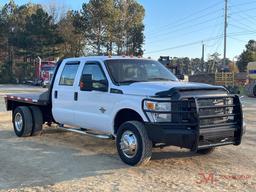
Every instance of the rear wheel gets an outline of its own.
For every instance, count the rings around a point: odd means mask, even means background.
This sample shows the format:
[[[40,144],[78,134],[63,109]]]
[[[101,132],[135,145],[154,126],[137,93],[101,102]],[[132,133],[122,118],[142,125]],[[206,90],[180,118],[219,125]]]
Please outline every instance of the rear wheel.
[[[28,108],[30,108],[33,119],[33,125],[32,129],[31,136],[35,136],[40,134],[42,131],[43,120],[43,116],[41,111],[40,108],[39,108],[35,106],[31,106]]]
[[[31,112],[29,108],[25,106],[21,106],[16,108],[13,113],[13,125],[15,133],[18,137],[23,137],[30,136],[32,132],[33,123],[32,116]]]
[[[143,123],[136,121],[128,121],[124,123],[119,127],[117,134],[116,142],[117,150],[122,161],[129,165],[133,165],[131,166],[145,164],[150,160],[152,153],[152,143],[150,139],[149,139],[145,128],[143,124]]]
[[[213,152],[215,148],[208,148],[204,149],[201,149],[197,150],[197,153],[202,154],[209,154]]]

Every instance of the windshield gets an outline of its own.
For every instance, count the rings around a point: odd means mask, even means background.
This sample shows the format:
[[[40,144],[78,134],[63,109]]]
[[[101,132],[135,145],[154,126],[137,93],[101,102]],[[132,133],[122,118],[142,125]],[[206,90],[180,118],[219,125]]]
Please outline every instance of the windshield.
[[[127,84],[137,82],[161,81],[177,81],[178,79],[165,67],[160,63],[156,61],[151,60],[125,59],[121,59],[117,60],[109,60],[105,61],[106,66],[109,71],[111,77],[114,82],[120,84]]]
[[[42,67],[42,71],[44,71],[47,72],[45,71],[50,72],[54,72],[55,68],[54,66],[52,67]]]

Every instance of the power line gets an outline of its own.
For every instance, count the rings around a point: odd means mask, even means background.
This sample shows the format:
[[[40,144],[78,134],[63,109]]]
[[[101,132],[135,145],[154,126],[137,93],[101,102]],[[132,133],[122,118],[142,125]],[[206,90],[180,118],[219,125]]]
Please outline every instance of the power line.
[[[256,17],[256,16],[252,16],[247,13],[242,13],[245,15],[246,15],[248,20],[252,20],[250,21],[256,24]],[[254,17],[255,19],[253,19]],[[240,15],[241,15],[241,14],[240,13]]]
[[[221,38],[218,43],[214,52],[216,53],[216,51],[217,53],[222,44],[223,40],[223,38],[222,38]],[[222,36],[223,37],[223,33]]]
[[[252,8],[244,10],[240,9],[241,11],[234,12],[231,14],[236,14],[239,13],[237,14],[247,12],[249,11],[256,10],[255,6],[254,8]]]
[[[218,18],[215,17],[213,18],[212,18],[202,21],[203,22],[193,24],[186,26],[170,31],[163,33],[160,32],[158,35],[165,36],[165,35],[169,35],[171,33],[178,32],[176,31],[184,30],[188,28],[190,28],[201,25],[207,23],[214,21],[220,18],[216,17]],[[155,37],[156,35],[155,36],[151,36],[151,38]]]
[[[248,25],[244,24],[239,21],[240,24],[245,27],[238,26],[234,24],[230,24],[231,26],[242,29],[246,29],[246,31],[242,31],[235,33],[227,33],[228,21],[228,0],[224,0],[225,2],[225,7],[224,14],[225,12],[224,23],[224,33],[215,37],[209,38],[202,41],[207,42],[217,40],[215,44],[213,46],[217,45],[216,49],[217,51],[222,43],[220,42],[224,39],[224,51],[223,49],[224,62],[225,62],[227,50],[226,51],[227,43],[227,37],[233,39],[231,38],[238,40],[237,38],[234,38],[234,36],[240,36],[252,34],[256,33],[256,31],[250,30],[248,28],[254,29]],[[149,52],[146,52],[146,54],[155,53],[170,50],[175,49],[192,46],[193,45],[201,44],[202,40],[197,40],[199,41],[196,41],[171,47],[166,48]],[[170,35],[170,33],[173,33],[187,28],[191,28],[195,26],[207,23],[213,20],[213,18],[212,18],[202,22],[191,25],[186,26],[170,31],[167,33],[162,34]],[[251,8],[249,9],[242,10],[235,12],[232,13],[234,14],[239,14],[253,10],[255,10],[256,8]],[[188,20],[185,19],[185,22],[184,22],[174,25],[176,27],[184,25],[186,23],[191,20],[196,20],[191,18]],[[205,14],[195,18],[199,19],[203,18],[203,16],[209,16],[209,14]],[[238,7],[239,3],[231,6],[232,7]],[[252,2],[247,2],[244,4],[252,4]],[[186,34],[190,34],[194,32],[188,32],[190,33],[186,33]],[[161,33],[164,31],[161,31],[157,33]],[[201,29],[200,29],[196,31],[201,31]],[[170,25],[165,25],[167,26],[171,25],[169,24]],[[216,13],[216,12],[217,11],[213,12]]]
[[[206,47],[208,48],[212,48],[216,47],[217,44],[219,44],[220,39],[216,39],[216,41],[212,44],[208,45],[210,44],[207,45],[206,43]],[[219,34],[221,35],[217,35],[219,36],[223,36],[223,33]]]
[[[250,21],[252,23],[256,24],[256,20],[252,19],[254,17],[250,15],[246,12],[242,12],[241,9],[240,10],[237,6],[235,9],[239,11],[235,12],[236,14],[237,12],[237,16],[238,15],[242,18],[246,20],[244,21]],[[232,14],[233,16],[233,13]],[[246,16],[248,17],[245,17]]]
[[[229,20],[236,22],[234,23],[237,23],[243,27],[244,25],[245,28],[244,29],[252,30],[256,30],[255,29],[248,25],[236,20],[232,19]],[[230,24],[228,25],[232,25],[234,24]]]
[[[248,1],[250,2],[246,2],[237,4],[231,4],[230,8],[231,7],[240,7],[246,5],[255,4],[256,2],[256,1]]]
[[[242,32],[238,33],[240,32],[236,33],[232,33],[231,35],[233,36],[231,37],[236,36],[241,36],[253,34],[256,35],[256,31],[250,31],[252,32],[244,31]],[[247,32],[247,33],[246,34],[246,32]]]
[[[184,33],[176,35],[174,35],[170,37],[169,35],[168,38],[181,36],[193,34],[200,31],[204,31],[210,29],[208,28],[215,27],[216,25],[216,24],[214,25],[210,25],[206,26],[203,28],[199,29]],[[155,38],[154,40],[147,43],[148,44],[155,44],[155,42],[159,42],[160,44],[161,40],[166,40],[166,37],[163,38],[163,36],[160,36],[160,40],[159,38]]]
[[[242,40],[237,38],[231,37],[228,38],[241,42],[246,43],[249,41]]]
[[[199,20],[203,18],[211,15],[216,14],[216,12],[218,12],[222,10],[223,9],[218,9],[220,10],[215,11],[217,10],[201,15],[197,17],[188,17],[190,18],[186,21],[182,22],[178,22],[174,24],[170,24],[168,25],[168,29],[164,30],[160,30],[158,27],[158,31],[154,33],[149,34],[147,35],[152,35],[150,36],[155,35],[161,33],[163,31],[168,31],[169,29],[169,27],[176,28],[188,23],[191,24],[191,22],[193,22],[199,19]]]
[[[222,28],[217,29],[219,28],[215,27],[215,28],[215,29],[211,31],[211,36],[210,34],[209,38],[213,36],[213,33],[214,35],[217,31],[217,34],[216,35],[220,33],[222,33]],[[217,21],[216,19],[215,26],[218,26],[219,25],[221,28],[221,25],[218,24]],[[219,18],[221,18],[222,20],[223,14],[221,11],[221,15],[220,13]],[[221,30],[220,32],[218,31]]]
[[[220,26],[218,32],[218,34],[217,32],[215,36],[223,36],[223,32],[222,25],[218,25]],[[216,42],[212,44],[206,46],[209,47],[215,47],[219,40],[220,39],[216,40]],[[213,36],[211,35],[209,38],[210,38]]]
[[[152,53],[160,52],[168,50],[176,49],[179,48],[186,47],[198,44],[201,44],[202,43],[202,40],[199,40],[197,41],[185,44],[179,45],[176,46],[163,49],[149,52],[146,52],[147,54]],[[212,38],[204,40],[203,41],[206,42],[214,40],[220,38],[222,38],[222,36],[220,37],[221,36],[213,38]]]
[[[180,48],[187,47],[194,45],[201,44],[202,42],[202,40],[198,40],[198,41],[191,42],[186,44],[176,45],[178,46],[169,47],[164,49],[158,50],[147,52],[144,53],[148,54],[155,53],[164,51],[176,49]],[[256,34],[256,31],[252,31],[247,33],[244,32],[246,31],[239,31],[241,32],[233,33],[229,33],[228,32],[227,37],[231,38],[230,37],[234,38],[232,37],[236,36],[242,36],[252,34]],[[223,35],[221,35],[211,38],[203,40],[205,42],[207,42],[219,39],[223,39]]]
[[[233,24],[228,24],[231,26],[237,28],[246,30],[250,32],[254,30],[249,30],[249,29],[244,27]]]
[[[161,28],[165,28],[173,25],[174,23],[174,27],[175,26],[180,23],[184,23],[185,20],[186,22],[185,23],[192,20],[194,20],[199,17],[193,18],[193,17],[204,12],[205,11],[211,9],[217,5],[219,5],[220,1],[223,1],[221,0],[217,2],[205,8],[194,12],[188,15],[174,21],[173,22],[158,28],[157,30],[160,30]],[[211,13],[207,13],[207,15],[211,14],[212,13],[214,12],[210,12]],[[204,16],[206,15],[202,15],[201,17],[200,15],[200,18]],[[214,11],[215,14],[217,12],[215,11]],[[188,21],[186,21],[187,19]]]

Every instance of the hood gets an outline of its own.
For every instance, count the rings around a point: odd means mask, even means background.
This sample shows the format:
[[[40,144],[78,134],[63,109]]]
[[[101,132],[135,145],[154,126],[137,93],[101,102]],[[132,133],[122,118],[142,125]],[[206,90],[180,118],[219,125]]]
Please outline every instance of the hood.
[[[207,84],[199,83],[187,82],[171,81],[165,82],[161,81],[157,81],[155,82],[139,82],[133,83],[129,85],[121,86],[120,87],[124,94],[136,95],[143,96],[153,96],[157,93],[170,90],[170,89],[175,88],[194,88],[207,89],[216,87],[220,87]]]

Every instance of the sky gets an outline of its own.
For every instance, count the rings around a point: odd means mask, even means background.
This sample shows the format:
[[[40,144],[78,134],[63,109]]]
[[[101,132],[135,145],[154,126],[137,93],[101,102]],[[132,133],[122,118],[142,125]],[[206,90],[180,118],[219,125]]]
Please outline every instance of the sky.
[[[201,58],[202,54],[202,44],[205,44],[205,58],[207,59],[209,55],[218,52],[223,56],[224,38],[223,39],[224,23],[224,0],[139,0],[137,1],[145,7],[145,17],[144,21],[145,27],[145,35],[144,56],[156,59],[160,56],[180,57]],[[228,4],[227,55],[231,60],[236,60],[236,58],[245,48],[245,44],[251,39],[256,39],[256,0],[228,0]],[[83,2],[88,2],[88,0],[53,0],[64,6],[70,9],[80,10]],[[29,2],[46,4],[52,1],[52,0],[16,0],[15,2],[20,5]],[[9,1],[7,0],[1,0],[0,6]]]

